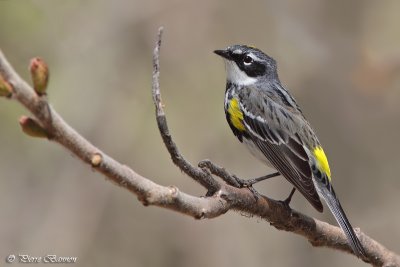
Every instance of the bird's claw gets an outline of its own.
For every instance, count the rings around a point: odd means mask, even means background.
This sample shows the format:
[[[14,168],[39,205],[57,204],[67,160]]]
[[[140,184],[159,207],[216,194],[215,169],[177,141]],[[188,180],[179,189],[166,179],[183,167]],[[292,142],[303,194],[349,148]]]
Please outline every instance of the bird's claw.
[[[261,198],[261,195],[256,191],[252,185],[253,185],[250,180],[246,180],[238,178],[237,176],[233,176],[238,186],[236,187],[241,188],[245,188],[249,189],[249,190],[253,195],[256,201],[258,201],[259,198]]]

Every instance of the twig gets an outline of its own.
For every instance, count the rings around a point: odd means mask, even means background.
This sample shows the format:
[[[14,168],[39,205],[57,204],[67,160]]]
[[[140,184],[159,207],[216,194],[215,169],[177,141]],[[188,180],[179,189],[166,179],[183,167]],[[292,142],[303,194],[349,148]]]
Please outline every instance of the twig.
[[[207,168],[213,174],[219,177],[225,181],[228,185],[231,185],[235,187],[240,187],[240,185],[237,180],[238,179],[234,179],[234,177],[225,170],[225,168],[219,166],[210,161],[211,160],[206,159],[199,162],[198,165],[201,168]]]
[[[158,127],[161,133],[162,138],[171,156],[172,161],[184,172],[204,187],[209,190],[208,195],[211,195],[220,189],[220,184],[208,173],[203,171],[202,169],[196,168],[187,161],[180,153],[176,145],[172,139],[169,131],[165,114],[161,100],[159,81],[160,68],[159,65],[159,54],[161,43],[163,28],[161,27],[158,32],[158,37],[157,44],[154,50],[153,55],[153,78],[152,87],[153,99],[156,109],[156,116]]]
[[[281,203],[263,196],[256,201],[250,191],[245,188],[238,188],[215,180],[209,172],[222,178],[227,184],[233,177],[223,169],[211,163],[203,162],[198,169],[184,159],[170,135],[161,99],[159,80],[159,51],[161,44],[162,29],[160,28],[156,46],[153,56],[153,97],[156,108],[156,118],[161,135],[174,163],[183,171],[208,190],[207,197],[195,197],[179,191],[176,187],[172,186],[167,187],[159,185],[138,174],[128,167],[118,162],[93,145],[79,134],[63,120],[59,114],[49,105],[45,96],[40,96],[14,71],[0,50],[0,74],[12,87],[11,98],[19,102],[29,110],[35,116],[36,120],[47,133],[49,140],[60,144],[73,153],[83,161],[108,177],[117,184],[135,194],[144,205],[153,205],[173,210],[193,217],[197,219],[218,217],[229,210],[235,210],[265,219],[277,228],[304,236],[313,246],[324,246],[352,253],[344,235],[339,228],[292,210]],[[359,236],[368,256],[368,261],[375,266],[400,266],[400,257],[366,235],[360,232]]]

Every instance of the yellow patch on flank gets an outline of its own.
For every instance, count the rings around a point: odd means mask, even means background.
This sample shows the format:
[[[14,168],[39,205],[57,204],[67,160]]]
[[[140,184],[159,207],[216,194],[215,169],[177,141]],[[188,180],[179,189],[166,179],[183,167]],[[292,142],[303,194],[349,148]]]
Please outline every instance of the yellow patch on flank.
[[[245,129],[243,122],[243,114],[240,109],[238,100],[236,98],[232,98],[229,103],[228,112],[228,113],[230,116],[230,120],[234,127],[239,130],[242,131],[246,130]]]
[[[313,150],[313,153],[315,157],[320,170],[327,175],[329,180],[331,180],[331,173],[328,161],[323,149],[320,145]]]

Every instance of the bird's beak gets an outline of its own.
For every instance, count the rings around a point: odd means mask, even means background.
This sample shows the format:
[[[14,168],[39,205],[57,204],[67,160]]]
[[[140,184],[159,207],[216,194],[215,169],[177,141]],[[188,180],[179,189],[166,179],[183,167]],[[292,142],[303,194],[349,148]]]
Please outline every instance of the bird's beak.
[[[231,60],[232,59],[231,55],[228,50],[215,50],[214,53],[228,60]]]

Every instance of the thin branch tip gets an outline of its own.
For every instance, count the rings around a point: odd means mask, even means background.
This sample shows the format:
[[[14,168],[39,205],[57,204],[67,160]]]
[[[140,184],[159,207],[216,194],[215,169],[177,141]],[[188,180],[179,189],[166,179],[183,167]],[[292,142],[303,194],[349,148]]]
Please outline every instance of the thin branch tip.
[[[161,25],[158,29],[158,38],[161,43],[162,36],[164,29],[163,25],[162,27]]]

